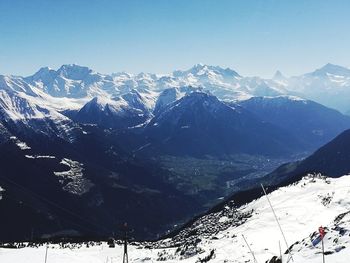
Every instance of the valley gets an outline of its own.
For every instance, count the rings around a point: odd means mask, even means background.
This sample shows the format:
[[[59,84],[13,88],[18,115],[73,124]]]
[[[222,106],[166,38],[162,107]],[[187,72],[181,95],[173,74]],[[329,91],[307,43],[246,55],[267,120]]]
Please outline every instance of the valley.
[[[293,174],[299,175],[312,170],[301,169],[286,175],[279,173],[285,163],[292,167],[350,127],[350,118],[338,111],[309,100],[300,92],[298,97],[291,91],[294,87],[281,83],[281,75],[271,79],[243,77],[234,70],[199,64],[188,70],[176,71],[168,75],[119,73],[108,75],[98,73],[86,67],[75,65],[63,65],[57,70],[43,68],[30,77],[1,76],[0,95],[0,134],[1,164],[6,174],[0,175],[0,184],[4,190],[0,204],[12,218],[27,217],[31,220],[13,233],[9,231],[15,223],[2,219],[0,224],[4,240],[27,239],[32,227],[36,228],[36,237],[54,236],[63,231],[78,236],[110,236],[117,225],[127,221],[134,226],[136,239],[154,239],[166,233],[238,193],[256,188],[260,182],[276,185],[301,179]],[[77,224],[80,216],[86,217],[86,222]],[[142,223],[137,219],[141,216],[145,217]],[[339,175],[346,173],[344,168]],[[321,69],[328,70],[328,65]],[[346,72],[340,69],[339,74]]]
[[[350,1],[202,0],[73,0],[0,0],[0,263],[226,263],[349,263],[350,243],[350,57],[349,49]]]

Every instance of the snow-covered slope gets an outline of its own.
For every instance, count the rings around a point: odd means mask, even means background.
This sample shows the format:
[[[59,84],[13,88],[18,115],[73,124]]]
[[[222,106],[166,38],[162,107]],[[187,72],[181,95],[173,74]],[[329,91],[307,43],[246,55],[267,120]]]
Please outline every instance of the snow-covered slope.
[[[134,262],[154,262],[160,260],[166,262],[238,262],[254,262],[242,236],[246,238],[258,262],[265,262],[275,256],[279,256],[279,242],[284,253],[287,249],[266,198],[264,196],[252,202],[237,208],[232,203],[228,203],[222,210],[202,217],[197,220],[189,227],[183,230],[175,237],[157,242],[135,243],[129,247],[129,261]],[[318,176],[307,176],[297,183],[277,190],[268,195],[284,232],[289,246],[293,245],[291,250],[294,258],[294,262],[318,262],[322,260],[320,252],[320,244],[313,246],[312,242],[317,236],[316,232],[321,225],[326,227],[325,246],[327,262],[347,263],[350,250],[350,215],[346,214],[350,209],[350,202],[348,198],[350,191],[350,177],[346,176],[336,179],[331,179]],[[107,248],[107,244],[103,243],[87,248],[62,249],[52,245],[48,253],[48,259],[57,262],[121,262],[123,253],[122,246],[118,244],[115,249]],[[26,263],[36,262],[41,259],[45,253],[45,247],[39,248],[27,248],[16,250],[0,249],[0,261],[6,263],[16,261]],[[289,255],[283,254],[284,263]]]
[[[211,249],[215,249],[216,258],[213,262],[223,262],[229,260],[228,262],[245,262],[252,258],[242,239],[242,234],[246,237],[259,262],[264,262],[275,255],[279,255],[278,241],[281,242],[283,252],[287,249],[266,198],[264,196],[254,201],[241,207],[236,210],[228,205],[222,211],[205,216],[194,223],[190,228],[183,231],[176,237],[169,241],[169,245],[174,242],[180,244],[184,248],[187,240],[189,244],[198,238],[202,239],[194,247],[198,250],[203,249],[208,254]],[[304,238],[318,229],[320,225],[327,226],[340,214],[350,210],[350,201],[346,199],[350,191],[350,176],[344,176],[336,179],[306,177],[297,184],[281,188],[269,194],[269,198],[272,203],[289,245]]]
[[[12,92],[8,92],[4,90],[0,90],[0,108],[2,117],[8,120],[19,121],[17,120],[37,119],[50,118],[54,119],[61,118],[65,117],[50,108],[42,108],[34,103],[21,96],[21,94],[16,93]]]
[[[127,128],[142,124],[151,117],[151,113],[155,102],[150,98],[134,90],[121,96],[111,98],[105,97],[96,97],[84,105],[72,118],[72,119],[81,123],[97,124],[102,127],[117,128]]]
[[[22,133],[32,132],[43,135],[58,137],[68,140],[72,140],[74,131],[77,127],[71,120],[60,113],[53,108],[48,106],[43,107],[42,105],[37,103],[36,99],[30,100],[33,97],[21,92],[8,91],[0,89],[0,118],[1,126],[6,127],[6,130],[16,134],[17,132]]]
[[[0,75],[0,90],[10,91],[15,92],[23,92],[30,95],[35,96],[36,96],[35,92],[33,91],[31,86],[21,77],[13,76],[6,76]]]
[[[329,224],[325,227],[326,234],[324,238],[324,249],[325,257],[327,262],[345,262],[348,260],[350,241],[350,212],[346,212],[341,214],[337,216],[333,222]],[[291,250],[293,257],[296,262],[309,262],[313,263],[320,262],[322,255],[322,245],[319,234],[317,231],[311,233],[306,237],[300,241],[296,242],[293,246]]]

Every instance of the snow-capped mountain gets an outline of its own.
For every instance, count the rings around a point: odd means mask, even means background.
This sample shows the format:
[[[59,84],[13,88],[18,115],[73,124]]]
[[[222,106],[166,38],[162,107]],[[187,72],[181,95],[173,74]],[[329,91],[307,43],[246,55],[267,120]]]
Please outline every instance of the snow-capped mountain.
[[[346,100],[349,96],[347,90],[350,76],[347,68],[329,64],[311,73],[299,76],[288,78],[284,76],[278,71],[272,79],[265,79],[258,77],[246,77],[242,76],[232,69],[206,65],[198,64],[187,70],[178,70],[166,75],[160,75],[148,73],[142,73],[135,75],[126,73],[104,74],[98,73],[87,67],[71,64],[62,66],[56,70],[46,67],[42,68],[32,76],[25,77],[13,76],[0,76],[0,88],[17,92],[23,92],[33,97],[38,97],[51,104],[65,109],[64,110],[81,108],[86,102],[96,97],[112,97],[121,96],[135,90],[147,97],[154,104],[161,92],[169,88],[180,88],[187,87],[200,88],[211,93],[222,100],[235,100],[248,99],[255,96],[265,96],[296,95],[313,100],[330,107],[335,108],[343,112],[347,111]]]
[[[202,92],[192,92],[165,107],[162,113],[152,118],[145,128],[144,132],[149,139],[149,146],[144,148],[143,151],[148,151],[155,147],[159,151],[163,151],[169,154],[181,155],[185,154],[192,155],[221,155],[237,153],[279,155],[295,153],[298,148],[302,148],[297,139],[291,136],[285,131],[281,131],[276,127],[268,123],[264,123],[248,112],[237,105],[236,107],[231,107],[222,102],[215,96]]]
[[[154,110],[154,114],[157,114],[162,112],[166,106],[172,103],[177,100],[181,99],[184,96],[193,92],[194,91],[199,91],[203,89],[199,88],[196,88],[189,86],[183,86],[185,87],[175,88],[170,88],[166,89],[160,93],[157,99]]]
[[[290,78],[288,81],[288,89],[297,92],[307,99],[310,99],[329,107],[334,108],[342,112],[347,112],[350,108],[348,104],[348,99],[350,95],[350,70],[347,68],[331,64],[327,64],[321,68],[309,73],[299,76]]]
[[[241,96],[246,97],[253,96],[255,91],[257,95],[270,95],[271,90],[269,94],[260,94],[267,88],[263,79],[257,78],[250,79],[241,76],[233,70],[228,68],[225,69],[218,66],[211,66],[198,64],[188,70],[178,71],[165,75],[160,75],[148,73],[142,73],[135,75],[124,73],[119,73],[108,75],[100,74],[86,67],[71,64],[61,66],[58,70],[54,70],[47,67],[41,68],[38,72],[31,76],[25,77],[2,76],[2,87],[6,86],[19,91],[21,90],[34,95],[37,91],[30,91],[31,88],[37,89],[53,97],[58,98],[64,97],[74,99],[88,97],[92,98],[101,95],[111,95],[113,96],[122,95],[129,92],[133,89],[143,92],[155,91],[158,92],[168,88],[180,88],[185,86],[202,87],[208,90],[221,99],[236,99]],[[280,94],[285,92],[273,87],[274,93]]]
[[[22,135],[34,132],[34,133],[44,135],[48,137],[59,137],[69,141],[73,139],[75,133],[79,131],[78,127],[69,119],[50,107],[43,108],[40,104],[35,103],[35,101],[28,100],[22,93],[17,93],[12,91],[0,90],[0,121],[7,130],[16,134],[16,132],[21,133]]]
[[[209,85],[214,83],[219,84],[219,83],[224,84],[234,83],[242,78],[238,73],[231,69],[227,68],[225,69],[218,66],[212,66],[201,64],[196,64],[191,69],[183,71],[175,71],[171,74],[176,78],[191,85],[196,85],[207,84]]]
[[[151,112],[151,107],[146,99],[136,91],[132,91],[121,96],[110,99],[102,97],[96,97],[84,105],[77,113],[73,115],[73,119],[79,123],[96,124],[102,127],[117,128],[121,129],[140,125],[149,119]]]
[[[272,79],[278,81],[284,81],[288,78],[284,76],[281,71],[277,70],[274,75]]]
[[[350,69],[337,65],[336,65],[329,63],[327,64],[319,69],[318,69],[311,73],[306,74],[306,76],[312,76],[321,78],[328,77],[350,77]]]
[[[54,70],[47,67],[42,68],[35,74],[26,78],[25,81],[54,97],[82,98],[83,97],[99,94],[105,89],[111,88],[113,85],[113,78],[97,73],[86,67],[75,65],[64,65],[57,70]]]
[[[125,73],[119,73],[108,75],[98,73],[86,67],[75,65],[63,65],[57,70],[43,68],[33,75],[28,77],[1,76],[0,88],[6,96],[17,97],[36,107],[25,107],[22,116],[28,119],[37,119],[38,116],[57,119],[65,118],[62,113],[77,122],[83,123],[96,124],[111,128],[129,128],[147,124],[154,115],[158,115],[170,104],[195,91],[200,90],[212,94],[220,100],[235,102],[245,99],[258,96],[278,97],[287,94],[302,94],[300,87],[296,87],[294,92],[291,87],[302,79],[315,80],[337,72],[346,76],[347,69],[338,66],[327,65],[311,74],[290,78],[284,77],[279,71],[273,79],[268,80],[257,77],[243,77],[235,71],[228,68],[198,64],[188,70],[178,71],[165,75],[160,75],[148,73],[141,73],[137,75]],[[342,123],[330,121],[326,123],[330,127],[337,127],[327,135],[327,130],[317,127],[307,127],[307,132],[313,132],[315,141],[310,146],[314,149],[335,136],[337,132],[347,127]],[[13,107],[5,107],[4,112],[14,117],[18,116],[18,111]],[[258,111],[253,112],[261,120],[276,124]],[[281,106],[287,108],[287,102]],[[318,116],[323,115],[318,111]]]
[[[198,64],[188,70],[184,71],[174,71],[172,74],[178,81],[180,85],[189,85],[195,87],[201,87],[219,98],[223,100],[237,100],[246,99],[255,96],[269,96],[287,94],[287,92],[282,85],[270,85],[272,81],[267,80],[257,77],[243,77],[233,70],[228,68],[225,69],[217,66],[210,66],[202,64]]]

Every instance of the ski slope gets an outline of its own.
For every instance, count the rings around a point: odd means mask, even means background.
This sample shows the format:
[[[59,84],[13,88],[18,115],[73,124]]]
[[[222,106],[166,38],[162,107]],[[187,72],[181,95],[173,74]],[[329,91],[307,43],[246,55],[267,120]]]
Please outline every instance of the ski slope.
[[[325,246],[327,262],[347,263],[350,250],[350,215],[346,214],[350,209],[350,176],[345,176],[336,179],[308,176],[296,184],[278,189],[268,195],[284,232],[289,246],[293,245],[291,250],[295,262],[321,262],[321,243],[315,246],[310,242],[317,237],[317,228],[322,225],[326,227]],[[222,211],[201,217],[191,230],[196,229],[198,234],[194,234],[195,244],[183,239],[177,247],[168,247],[177,242],[170,239],[164,240],[154,243],[136,243],[129,246],[129,262],[154,262],[160,260],[171,263],[178,262],[193,263],[208,256],[213,249],[214,254],[210,262],[254,262],[248,248],[245,244],[242,235],[246,238],[258,262],[264,262],[279,254],[279,242],[281,243],[282,253],[287,249],[265,196],[258,199],[235,210],[234,215],[249,215],[239,224],[235,224],[209,235],[205,230],[214,224],[219,227],[225,223],[238,222],[236,218],[224,217]],[[120,244],[110,249],[106,243],[87,247],[83,243],[80,248],[61,248],[57,245],[49,245],[47,262],[64,263],[85,262],[83,263],[122,262],[123,248]],[[35,248],[9,249],[0,248],[0,262],[5,263],[15,262],[28,263],[44,262],[46,246]],[[283,254],[285,263],[288,256]],[[233,209],[227,207],[223,209]]]

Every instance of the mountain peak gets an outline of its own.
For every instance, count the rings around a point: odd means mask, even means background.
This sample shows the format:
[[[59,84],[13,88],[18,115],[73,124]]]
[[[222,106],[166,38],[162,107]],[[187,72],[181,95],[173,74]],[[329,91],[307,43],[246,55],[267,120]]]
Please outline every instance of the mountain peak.
[[[341,70],[348,69],[342,66],[337,65],[330,63],[328,63],[322,67],[321,70],[330,71]]]
[[[241,77],[237,72],[229,68],[223,68],[219,66],[215,66],[207,65],[202,63],[198,63],[189,69],[184,71],[178,70],[179,71],[174,71],[173,75],[176,76],[191,74],[195,76],[199,76],[200,77],[204,76],[217,75],[221,76],[225,78],[234,78]]]
[[[43,67],[38,70],[35,74],[31,76],[34,80],[42,79],[46,79],[51,77],[54,74],[56,74],[56,71],[51,68],[46,66],[47,67]]]
[[[37,70],[37,73],[41,72],[46,73],[44,72],[48,72],[52,70],[53,70],[53,69],[47,66],[43,67],[42,66],[39,70],[38,72]]]
[[[282,80],[287,78],[282,74],[280,70],[277,70],[274,75],[273,78],[275,80]]]
[[[207,92],[203,91],[194,91],[190,93],[189,93],[184,96],[184,98],[187,98],[197,100],[205,100],[211,98],[211,97],[216,98],[216,97],[212,95]]]
[[[74,63],[70,64],[63,64],[58,70],[58,71],[67,70],[87,70],[85,69],[92,70],[88,68],[89,67],[79,65]]]
[[[178,100],[169,105],[170,107],[168,108],[178,107],[192,111],[193,109],[200,108],[205,109],[211,111],[224,107],[230,108],[220,101],[217,97],[213,95],[208,92],[200,91],[194,91],[187,94]]]
[[[325,76],[328,74],[343,76],[350,76],[350,69],[349,69],[345,67],[329,63],[327,63],[327,64],[311,73],[314,76]]]
[[[39,80],[43,80],[41,81],[47,82],[53,79],[58,76],[64,77],[70,79],[77,80],[81,80],[85,78],[85,77],[94,72],[90,68],[73,64],[63,64],[57,71],[51,68],[46,66],[41,68],[33,75],[31,77],[34,81]]]
[[[202,63],[198,63],[194,65],[190,70],[195,71],[203,70],[204,69],[208,69],[206,68],[211,67],[207,65]]]
[[[75,80],[83,79],[88,75],[93,72],[90,68],[84,66],[80,66],[75,64],[64,64],[66,65],[62,65],[57,71],[58,74],[64,77]]]

